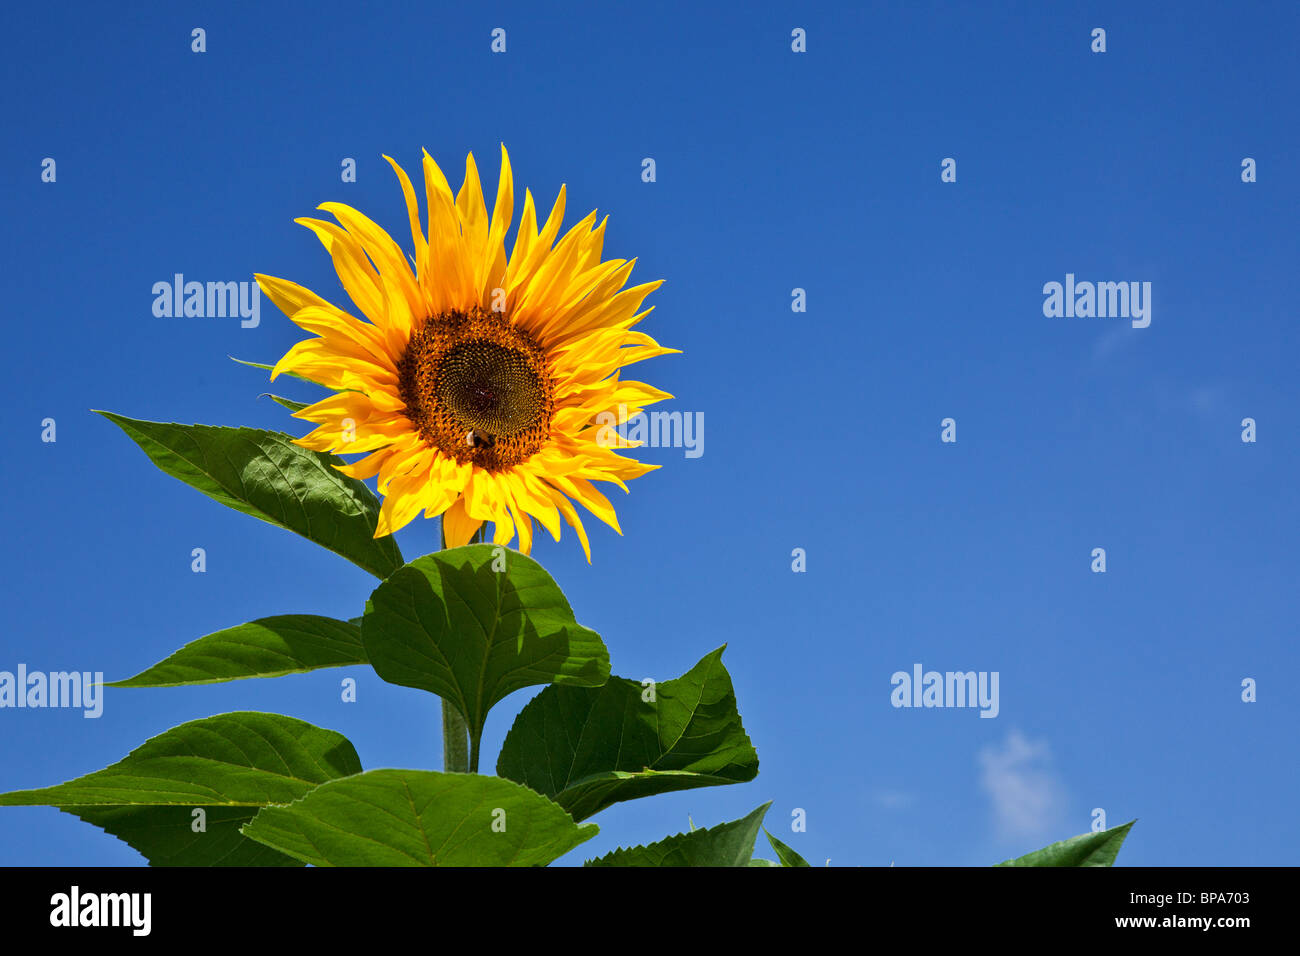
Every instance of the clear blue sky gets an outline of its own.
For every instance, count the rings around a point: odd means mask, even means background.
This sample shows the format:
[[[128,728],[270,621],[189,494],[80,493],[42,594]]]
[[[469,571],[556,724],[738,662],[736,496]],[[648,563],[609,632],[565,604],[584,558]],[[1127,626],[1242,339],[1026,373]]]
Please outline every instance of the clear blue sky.
[[[581,621],[603,633],[618,675],[670,679],[721,643],[762,768],[755,782],[622,804],[596,817],[603,833],[565,862],[774,804],[767,824],[812,861],[842,865],[987,864],[1089,828],[1095,806],[1114,824],[1139,817],[1121,864],[1294,864],[1300,854],[1296,745],[1297,495],[1297,78],[1297,4],[754,4],[723,14],[693,4],[541,9],[536,5],[326,4],[11,5],[3,14],[6,358],[2,669],[90,670],[125,678],[201,634],[274,613],[358,614],[374,579],[303,540],[225,509],[158,471],[95,407],[147,419],[299,429],[263,392],[265,379],[226,355],[272,362],[304,334],[266,302],[255,330],[230,319],[154,318],[151,287],[178,272],[202,281],[283,275],[344,301],[320,243],[291,220],[329,199],[353,204],[402,237],[406,213],[383,152],[413,166],[426,146],[457,184],[470,149],[495,185],[498,142],[509,146],[517,182],[548,203],[567,182],[571,223],[593,207],[610,214],[605,254],[641,258],[634,277],[667,279],[644,329],[685,353],[638,366],[684,410],[705,413],[705,455],[647,450],[664,467],[616,495],[625,537],[595,524],[590,567],[572,536],[533,551],[565,589]],[[368,768],[440,764],[436,700],[365,670],[355,705],[339,702],[340,671],[188,689],[110,691],[99,721],[72,711],[0,710],[0,790],[48,785],[98,768],[185,719],[238,709],[281,711],[348,734]],[[51,808],[0,811],[0,864],[133,864],[136,851]],[[893,709],[890,676],[913,667],[999,672],[1001,711]],[[1070,273],[1082,280],[1152,282],[1152,322],[1043,316],[1043,285]],[[483,750],[492,757],[527,691],[492,711]],[[436,545],[437,524],[420,520],[398,535],[408,558]],[[507,29],[507,53],[489,52],[492,28]],[[207,53],[190,52],[191,28],[207,29]],[[358,182],[340,182],[342,158],[357,159]],[[57,419],[57,444],[39,441],[44,417]],[[957,444],[939,442],[944,417],[957,420]],[[1107,53],[1090,52],[1092,28],[1107,29]],[[193,547],[208,551],[207,573],[190,572]],[[1241,182],[1242,158],[1258,161],[1258,183]],[[793,808],[807,811],[807,833],[789,833]],[[790,51],[792,28],[807,30],[807,54]],[[957,183],[939,181],[944,157],[957,159]],[[1107,549],[1107,573],[1089,571],[1094,547]],[[1258,421],[1258,442],[1240,441],[1242,418]],[[791,312],[792,288],[807,289],[807,313]],[[1258,680],[1258,703],[1240,701],[1245,677]],[[42,158],[57,160],[57,182],[40,182]],[[657,183],[641,182],[642,158],[657,160]],[[807,573],[791,572],[794,547],[807,549]]]

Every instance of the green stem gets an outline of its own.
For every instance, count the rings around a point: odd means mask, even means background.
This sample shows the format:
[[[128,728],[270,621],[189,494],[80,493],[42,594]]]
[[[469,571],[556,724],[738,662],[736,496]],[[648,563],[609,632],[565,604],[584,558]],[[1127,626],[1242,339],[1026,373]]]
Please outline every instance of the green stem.
[[[467,723],[456,708],[448,700],[442,699],[442,723],[444,766],[445,772],[478,773],[480,741],[478,734],[470,735]],[[484,537],[482,524],[470,543],[481,542]],[[442,533],[442,548],[446,547],[445,533]]]
[[[442,722],[444,757],[444,771],[449,772],[471,772],[467,744],[468,729],[465,721],[453,705],[444,699],[442,703]],[[477,753],[473,764],[477,767]]]

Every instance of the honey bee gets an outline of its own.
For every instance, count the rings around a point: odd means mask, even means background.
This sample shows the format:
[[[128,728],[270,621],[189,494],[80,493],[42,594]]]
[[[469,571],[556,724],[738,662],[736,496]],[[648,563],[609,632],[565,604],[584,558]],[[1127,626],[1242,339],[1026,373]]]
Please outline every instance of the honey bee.
[[[465,439],[468,446],[475,448],[489,448],[495,446],[495,438],[491,435],[471,428],[466,434]]]

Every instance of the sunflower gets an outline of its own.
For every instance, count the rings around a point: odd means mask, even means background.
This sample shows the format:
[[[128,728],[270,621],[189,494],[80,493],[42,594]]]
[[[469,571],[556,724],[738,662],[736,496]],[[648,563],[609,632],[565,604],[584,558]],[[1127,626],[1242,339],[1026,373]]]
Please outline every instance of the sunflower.
[[[618,454],[637,445],[614,429],[669,394],[644,383],[621,378],[622,367],[674,351],[632,328],[653,308],[637,311],[661,280],[624,288],[636,260],[601,260],[605,224],[594,211],[557,240],[565,208],[564,186],[540,230],[531,192],[526,190],[521,222],[509,257],[504,244],[514,205],[512,173],[504,144],[495,206],[489,218],[473,153],[467,157],[464,183],[454,197],[442,171],[426,151],[423,157],[428,232],[422,229],[415,191],[405,170],[388,156],[405,196],[414,248],[411,262],[385,230],[347,204],[321,204],[339,223],[307,218],[295,220],[313,231],[328,250],[341,283],[363,320],[290,281],[257,274],[260,288],[294,323],[315,336],[297,344],[275,365],[270,378],[289,372],[331,388],[336,393],[294,414],[319,426],[295,442],[316,451],[366,455],[338,470],[359,480],[375,477],[383,500],[374,537],[390,535],[422,514],[442,518],[446,547],[464,545],[490,520],[493,542],[531,552],[534,518],[559,541],[562,518],[574,529],[590,562],[590,544],[575,502],[621,534],[614,508],[593,482],[611,482],[627,492],[626,482],[656,468]]]

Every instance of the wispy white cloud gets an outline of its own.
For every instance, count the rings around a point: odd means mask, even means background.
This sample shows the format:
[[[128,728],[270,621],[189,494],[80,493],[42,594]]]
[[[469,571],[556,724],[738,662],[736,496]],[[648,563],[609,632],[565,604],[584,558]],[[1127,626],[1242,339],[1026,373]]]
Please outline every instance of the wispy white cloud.
[[[1095,339],[1092,350],[1092,357],[1095,362],[1100,362],[1137,341],[1139,336],[1147,330],[1134,330],[1129,322],[1116,325],[1104,331]]]
[[[1203,414],[1212,415],[1218,412],[1225,404],[1226,390],[1223,386],[1200,386],[1192,389],[1188,397],[1188,401],[1192,409]]]
[[[1156,408],[1163,413],[1172,413],[1180,416],[1195,415],[1207,422],[1218,422],[1227,412],[1229,396],[1229,387],[1216,383],[1207,383],[1199,385],[1175,384],[1160,382],[1155,385]]]
[[[980,783],[991,802],[999,835],[1005,838],[1039,836],[1052,829],[1061,816],[1063,800],[1061,783],[1050,767],[1050,751],[1046,741],[1032,742],[1017,730],[1012,730],[1002,744],[986,747],[978,753],[981,770]]]
[[[899,790],[885,789],[876,789],[872,794],[872,799],[883,809],[905,809],[915,804],[915,796],[911,793]]]

